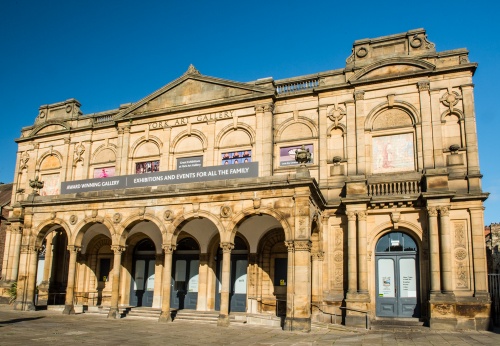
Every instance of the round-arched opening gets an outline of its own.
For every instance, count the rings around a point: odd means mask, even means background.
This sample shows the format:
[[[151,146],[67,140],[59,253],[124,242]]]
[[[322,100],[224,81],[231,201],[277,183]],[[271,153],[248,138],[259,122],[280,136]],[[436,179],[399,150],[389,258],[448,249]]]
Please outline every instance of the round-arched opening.
[[[390,232],[385,235],[378,240],[376,247],[376,253],[399,252],[409,252],[416,253],[418,250],[417,245],[414,239],[410,236],[404,233],[400,232]]]

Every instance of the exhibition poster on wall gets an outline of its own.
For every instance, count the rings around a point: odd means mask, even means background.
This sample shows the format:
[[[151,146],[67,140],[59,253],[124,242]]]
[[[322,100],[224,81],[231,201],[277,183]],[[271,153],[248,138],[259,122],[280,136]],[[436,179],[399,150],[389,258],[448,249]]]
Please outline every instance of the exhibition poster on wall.
[[[56,174],[50,174],[42,175],[42,179],[40,180],[44,182],[44,186],[40,191],[40,195],[43,196],[54,195],[58,195],[60,192],[60,177],[59,173],[54,173]]]
[[[96,178],[102,178],[111,177],[115,176],[115,167],[114,166],[110,167],[95,168],[93,177]]]
[[[294,146],[281,147],[280,150],[280,166],[297,165],[298,163],[295,159],[295,155],[296,151],[302,148],[302,145],[296,145]],[[313,144],[308,144],[304,146],[307,151],[308,149],[311,154],[311,161],[308,163],[313,163],[314,159],[313,154]]]
[[[221,154],[222,158],[222,163],[223,165],[236,164],[252,162],[252,151],[250,150],[243,150],[245,151],[240,151],[226,152]]]
[[[407,171],[411,171],[415,169],[414,158],[414,154],[413,133],[406,133],[408,134],[403,134],[387,136],[374,137],[372,141],[372,171],[374,174],[379,173],[385,173]]]
[[[136,163],[136,174],[148,173],[153,172],[158,172],[159,170],[159,160],[155,161],[151,161]]]

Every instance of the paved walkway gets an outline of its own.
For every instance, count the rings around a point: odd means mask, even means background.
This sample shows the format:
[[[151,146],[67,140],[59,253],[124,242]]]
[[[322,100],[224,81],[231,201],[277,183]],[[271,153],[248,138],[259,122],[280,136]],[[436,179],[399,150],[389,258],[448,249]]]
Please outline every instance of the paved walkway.
[[[500,345],[500,334],[491,332],[438,332],[429,330],[423,331],[364,331],[331,330],[315,328],[309,333],[285,332],[279,329],[242,324],[235,324],[226,328],[213,325],[178,321],[166,324],[159,323],[153,320],[128,318],[117,320],[110,320],[104,316],[84,314],[65,316],[59,312],[51,311],[23,312],[14,311],[0,306],[0,345],[126,345],[239,345],[302,345],[405,345],[455,345]]]

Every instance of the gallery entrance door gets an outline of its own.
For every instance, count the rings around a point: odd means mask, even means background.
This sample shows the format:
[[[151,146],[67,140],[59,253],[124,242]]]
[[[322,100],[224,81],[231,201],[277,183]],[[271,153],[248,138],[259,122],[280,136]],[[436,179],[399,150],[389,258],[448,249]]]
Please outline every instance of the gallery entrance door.
[[[416,242],[409,236],[401,232],[390,232],[378,240],[376,248],[376,315],[382,317],[420,317],[419,287],[418,268],[418,255]]]
[[[131,284],[130,305],[137,306],[152,307],[154,290],[155,270],[155,247],[153,242],[149,238],[140,242],[135,246],[133,260],[133,274]]]
[[[192,238],[184,238],[179,242],[173,255],[172,267],[171,292],[171,307],[178,309],[196,309],[198,296],[199,266],[199,255],[200,251],[197,242]]]

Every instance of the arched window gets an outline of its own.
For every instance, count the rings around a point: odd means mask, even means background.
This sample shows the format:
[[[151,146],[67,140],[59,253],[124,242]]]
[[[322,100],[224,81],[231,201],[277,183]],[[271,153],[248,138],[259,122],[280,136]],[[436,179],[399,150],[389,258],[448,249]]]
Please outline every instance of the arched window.
[[[417,247],[416,243],[413,238],[406,234],[401,232],[390,232],[379,239],[376,246],[376,253],[385,252],[417,252]]]

